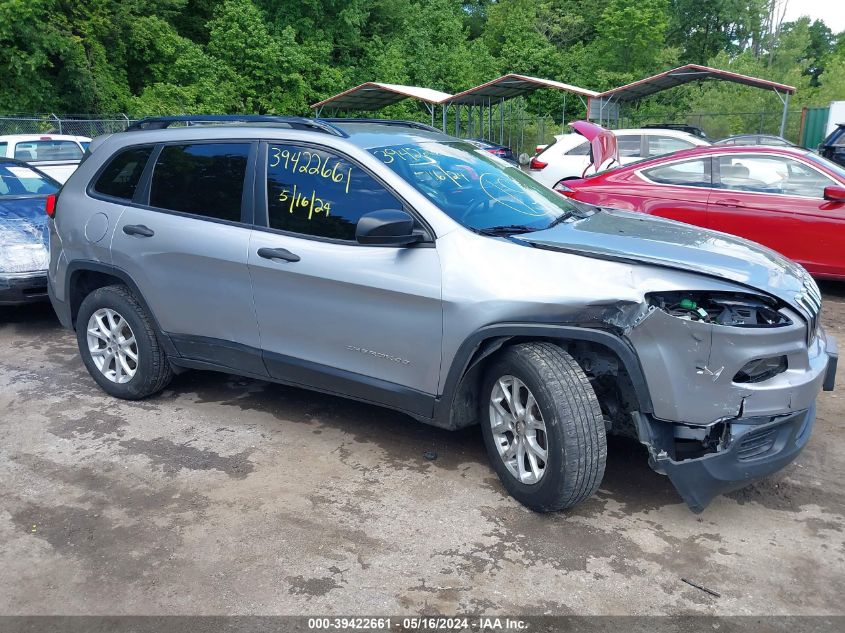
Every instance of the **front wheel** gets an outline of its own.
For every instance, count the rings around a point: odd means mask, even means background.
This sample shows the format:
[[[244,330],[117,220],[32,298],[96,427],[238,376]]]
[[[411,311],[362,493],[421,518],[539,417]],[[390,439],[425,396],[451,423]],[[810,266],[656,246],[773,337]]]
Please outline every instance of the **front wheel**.
[[[508,492],[522,504],[536,511],[546,512],[568,508],[588,498],[598,489],[604,473],[607,451],[605,428],[599,403],[586,375],[570,355],[557,345],[544,342],[531,342],[506,348],[487,369],[483,383],[480,412],[484,441],[492,464]]]

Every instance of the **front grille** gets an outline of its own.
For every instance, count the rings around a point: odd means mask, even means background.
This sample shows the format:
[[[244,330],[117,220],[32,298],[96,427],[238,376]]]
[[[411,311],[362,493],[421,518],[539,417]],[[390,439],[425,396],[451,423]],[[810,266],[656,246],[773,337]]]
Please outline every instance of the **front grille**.
[[[737,452],[737,457],[739,461],[747,461],[755,459],[764,455],[770,451],[774,445],[778,435],[779,427],[758,431],[753,431],[747,434],[741,442]]]
[[[821,308],[821,294],[817,285],[810,275],[805,272],[803,281],[804,291],[796,297],[796,301],[805,313],[805,317],[807,320],[807,340],[808,344],[812,343],[815,337],[818,326]]]

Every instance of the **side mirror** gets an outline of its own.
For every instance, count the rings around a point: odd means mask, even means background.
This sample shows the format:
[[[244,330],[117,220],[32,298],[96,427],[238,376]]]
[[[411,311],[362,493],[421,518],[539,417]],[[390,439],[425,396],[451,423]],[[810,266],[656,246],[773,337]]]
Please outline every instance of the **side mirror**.
[[[824,199],[833,202],[845,202],[845,187],[841,186],[829,186],[824,188]]]
[[[414,230],[414,220],[411,215],[400,209],[386,209],[370,212],[360,217],[356,226],[356,240],[362,245],[385,246],[404,246],[421,241],[422,235]]]

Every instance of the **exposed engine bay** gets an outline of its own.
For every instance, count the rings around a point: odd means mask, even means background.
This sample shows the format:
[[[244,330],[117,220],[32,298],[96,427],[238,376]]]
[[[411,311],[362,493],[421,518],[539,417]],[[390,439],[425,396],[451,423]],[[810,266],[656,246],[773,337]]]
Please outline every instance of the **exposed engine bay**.
[[[677,318],[735,327],[775,327],[791,324],[790,320],[778,311],[778,307],[774,300],[768,301],[760,297],[735,293],[685,292],[654,293],[647,296],[650,304]]]

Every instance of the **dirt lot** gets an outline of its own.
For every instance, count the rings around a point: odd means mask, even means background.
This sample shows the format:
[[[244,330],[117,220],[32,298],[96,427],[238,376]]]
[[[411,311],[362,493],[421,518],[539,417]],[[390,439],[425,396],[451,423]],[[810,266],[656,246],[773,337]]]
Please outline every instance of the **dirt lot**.
[[[821,394],[815,434],[799,459],[779,475],[715,501],[700,517],[688,512],[666,479],[649,471],[644,450],[634,442],[613,441],[600,494],[571,512],[542,516],[525,510],[506,495],[488,465],[478,429],[451,433],[419,425],[400,414],[291,388],[221,375],[193,372],[178,377],[163,395],[137,404],[110,399],[97,389],[78,358],[74,337],[59,327],[48,307],[0,311],[0,613],[9,614],[361,614],[509,612],[523,614],[842,614],[845,589],[845,363],[840,364],[838,392]],[[845,285],[827,284],[825,326],[845,344]],[[719,599],[680,582],[683,576],[722,593]],[[433,462],[423,456],[431,449],[438,454]]]

